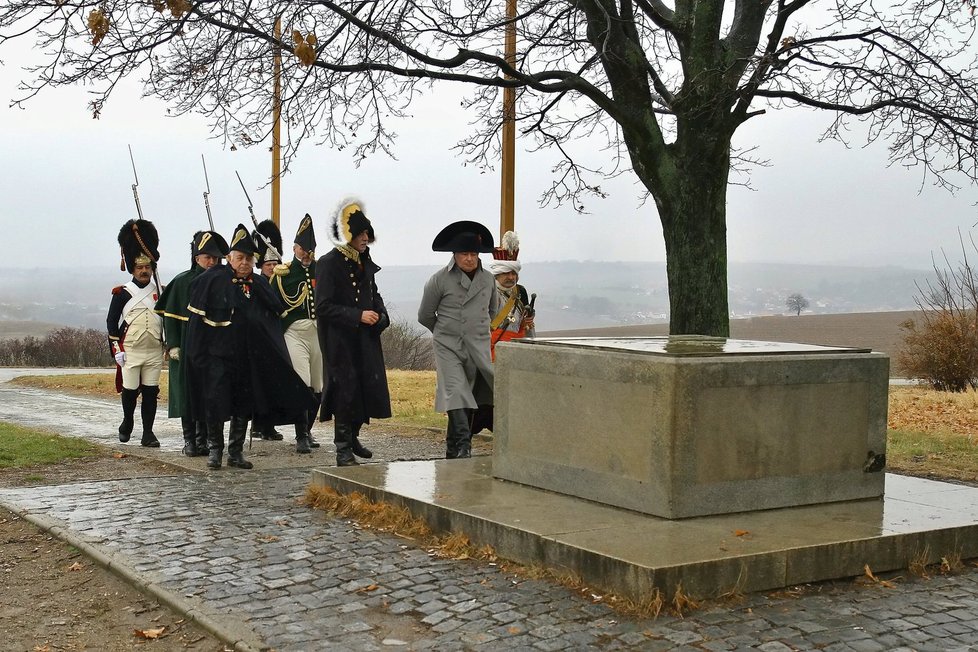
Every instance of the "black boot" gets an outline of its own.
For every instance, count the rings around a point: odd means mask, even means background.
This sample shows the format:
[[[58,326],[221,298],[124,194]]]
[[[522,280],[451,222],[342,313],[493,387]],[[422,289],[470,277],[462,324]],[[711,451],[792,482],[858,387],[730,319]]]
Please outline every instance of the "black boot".
[[[207,466],[211,469],[220,469],[222,465],[222,461],[224,445],[224,437],[223,432],[224,426],[223,422],[212,422],[206,424],[207,431],[208,457]]]
[[[320,448],[320,443],[313,438],[312,429],[316,421],[316,418],[321,404],[322,396],[322,392],[313,392],[316,402],[317,408],[308,412],[307,428],[306,431],[308,438],[310,448]]]
[[[363,424],[356,422],[352,423],[352,450],[356,457],[357,456],[366,459],[370,459],[373,455],[371,451],[361,444],[358,438],[359,436],[360,430]]]
[[[248,426],[248,418],[232,416],[231,418],[228,439],[228,466],[244,469],[252,469],[254,465],[243,457],[243,448]]]
[[[307,454],[311,453],[311,448],[306,418],[305,414],[302,414],[295,424],[296,444],[296,452],[299,454]]]
[[[121,394],[121,399],[124,416],[123,420],[118,429],[119,442],[129,442],[134,426],[134,414],[137,402],[138,390],[132,390],[123,388]]]
[[[160,448],[160,443],[153,432],[153,427],[157,410],[159,390],[159,386],[149,386],[143,385],[141,391],[142,399],[140,408],[143,432],[141,441],[141,445],[145,447]]]
[[[189,417],[185,416],[181,418],[181,426],[184,443],[183,452],[184,456],[193,457],[198,456],[196,444],[196,423]]]
[[[446,458],[451,459],[471,457],[471,432],[469,411],[464,409],[448,410],[448,426],[446,436]]]
[[[334,443],[336,447],[336,465],[340,467],[360,465],[355,457],[352,446],[353,431],[350,423],[334,422]]]
[[[195,422],[196,432],[196,444],[197,454],[201,456],[207,455],[209,450],[208,441],[207,426],[205,422],[201,421]]]

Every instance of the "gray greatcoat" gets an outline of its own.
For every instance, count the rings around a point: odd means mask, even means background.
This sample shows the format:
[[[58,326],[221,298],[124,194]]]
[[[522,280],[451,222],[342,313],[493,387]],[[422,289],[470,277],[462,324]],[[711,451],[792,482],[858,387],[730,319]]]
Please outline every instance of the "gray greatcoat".
[[[493,276],[483,268],[481,262],[472,279],[455,265],[454,257],[449,265],[435,273],[426,283],[418,315],[418,322],[432,332],[437,374],[435,410],[441,412],[463,408],[476,409],[480,405],[493,405],[493,370],[490,355],[490,319],[499,309]]]

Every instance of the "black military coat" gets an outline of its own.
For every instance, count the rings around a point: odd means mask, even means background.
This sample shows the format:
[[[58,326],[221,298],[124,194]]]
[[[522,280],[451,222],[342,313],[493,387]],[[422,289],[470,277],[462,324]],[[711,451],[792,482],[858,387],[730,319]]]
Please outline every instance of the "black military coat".
[[[369,249],[359,256],[359,262],[353,260],[336,248],[317,260],[316,287],[316,310],[319,334],[325,369],[325,386],[320,418],[324,421],[334,417],[344,423],[369,423],[369,418],[388,418],[392,415],[380,334],[391,324],[385,305],[376,285],[375,276],[380,269],[370,258]],[[360,320],[363,310],[373,310],[381,316],[375,325],[362,324]]]
[[[284,307],[267,282],[261,277],[240,281],[229,266],[220,265],[211,268],[193,280],[190,287],[189,310],[191,314],[184,348],[187,354],[192,413],[195,419],[210,422],[224,421],[231,417],[261,417],[274,424],[295,423],[316,407],[316,401],[311,391],[292,368],[280,320]]]

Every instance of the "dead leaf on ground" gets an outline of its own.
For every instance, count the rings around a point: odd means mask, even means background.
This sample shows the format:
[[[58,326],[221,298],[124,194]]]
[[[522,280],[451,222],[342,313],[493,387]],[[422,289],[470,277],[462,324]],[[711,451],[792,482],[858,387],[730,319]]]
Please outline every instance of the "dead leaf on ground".
[[[160,627],[156,628],[152,628],[142,630],[138,629],[134,630],[134,634],[139,637],[152,640],[160,638],[163,634],[166,628],[164,627]]]
[[[747,535],[751,533],[747,530],[743,530],[739,529],[733,532],[734,536],[738,537],[742,537]]]
[[[83,570],[84,566],[79,562],[76,562],[67,568],[68,571],[78,571]]]
[[[118,459],[123,459],[128,457],[128,454],[119,452],[113,454],[113,458]]]
[[[358,592],[369,592],[374,591],[380,588],[379,585],[375,584],[371,584],[369,585],[358,589]]]

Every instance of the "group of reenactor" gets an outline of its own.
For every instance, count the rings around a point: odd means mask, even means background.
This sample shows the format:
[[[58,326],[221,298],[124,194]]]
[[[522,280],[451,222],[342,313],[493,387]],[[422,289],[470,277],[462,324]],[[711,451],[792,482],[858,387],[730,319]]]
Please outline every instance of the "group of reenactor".
[[[380,268],[370,256],[375,232],[359,199],[346,199],[338,207],[331,224],[332,249],[317,261],[314,225],[309,214],[301,220],[294,239],[292,261],[283,262],[281,231],[268,219],[251,231],[239,223],[228,241],[215,231],[195,232],[191,245],[191,266],[162,287],[157,276],[159,236],[153,224],[143,219],[127,221],[119,235],[123,267],[132,274],[132,281],[113,289],[107,320],[109,345],[117,366],[117,390],[122,394],[123,420],[118,429],[119,441],[128,442],[134,429],[137,399],[141,396],[142,446],[160,447],[153,431],[162,366],[168,360],[168,416],[181,419],[185,456],[207,456],[207,467],[220,470],[224,462],[224,425],[227,421],[227,466],[248,469],[254,465],[243,457],[249,420],[253,436],[268,440],[284,439],[275,426],[294,425],[296,453],[307,454],[319,446],[310,432],[316,419],[333,421],[337,466],[352,466],[373,455],[359,440],[361,427],[373,418],[390,418],[391,406],[380,336],[391,321],[375,280]],[[449,265],[435,273],[425,286],[417,321],[432,332],[437,374],[435,409],[447,413],[446,458],[470,457],[472,434],[492,426],[494,348],[497,342],[534,335],[533,302],[517,282],[520,267],[516,234],[506,233],[501,247],[494,247],[491,232],[478,222],[460,221],[445,227],[434,239],[432,250],[453,253]],[[489,271],[482,267],[480,252],[494,255]]]

